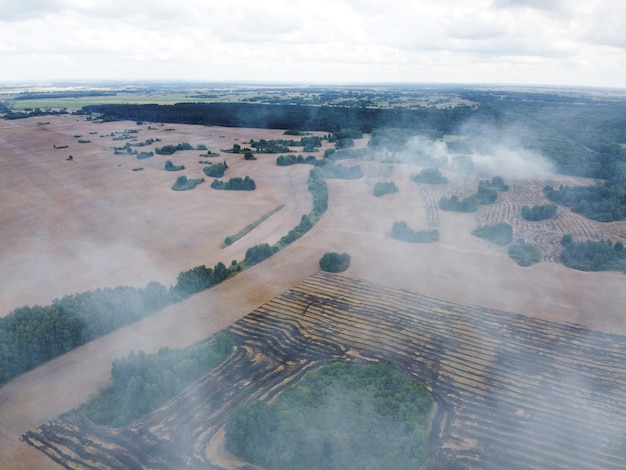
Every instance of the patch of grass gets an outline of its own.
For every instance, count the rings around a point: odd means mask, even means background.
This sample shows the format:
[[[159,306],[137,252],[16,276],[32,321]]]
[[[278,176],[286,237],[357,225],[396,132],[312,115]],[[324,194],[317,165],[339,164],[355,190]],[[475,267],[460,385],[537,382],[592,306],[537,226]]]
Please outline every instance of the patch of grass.
[[[267,213],[252,223],[248,225],[233,235],[227,236],[222,244],[220,244],[220,248],[222,249],[234,243],[246,235],[263,222],[276,213],[282,209],[285,205],[280,205]]]

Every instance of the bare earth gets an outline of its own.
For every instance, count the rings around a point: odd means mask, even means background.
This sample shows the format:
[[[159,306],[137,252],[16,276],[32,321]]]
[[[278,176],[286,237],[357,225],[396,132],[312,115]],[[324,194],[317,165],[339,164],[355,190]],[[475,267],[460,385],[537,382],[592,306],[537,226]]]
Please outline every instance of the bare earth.
[[[160,346],[185,347],[228,325],[317,271],[319,258],[326,251],[348,251],[353,259],[346,275],[457,302],[510,311],[563,322],[571,322],[612,333],[626,334],[626,276],[621,273],[585,273],[568,269],[554,261],[554,248],[565,230],[601,238],[626,236],[626,224],[598,224],[578,218],[562,208],[552,225],[521,222],[514,212],[492,213],[500,208],[526,204],[528,183],[506,180],[512,187],[499,205],[466,215],[434,211],[429,202],[441,196],[410,181],[407,167],[366,163],[366,178],[354,181],[329,180],[329,209],[322,220],[303,238],[265,262],[220,285],[48,363],[0,388],[0,460],[4,469],[58,468],[53,462],[17,439],[23,433],[83,403],[107,382],[112,360],[133,350],[156,351]],[[163,140],[138,151],[175,143],[205,144],[213,152],[253,139],[284,138],[282,131],[167,125],[151,130],[131,122],[95,124],[70,115],[0,123],[0,228],[0,315],[20,305],[46,304],[56,297],[95,288],[120,285],[143,286],[152,279],[171,285],[180,271],[199,265],[242,259],[247,248],[261,242],[273,243],[295,226],[312,205],[305,185],[310,166],[276,167],[275,155],[259,156],[258,161],[246,162],[240,155],[224,154],[212,161],[228,160],[227,177],[250,175],[257,183],[258,190],[244,193],[211,190],[209,179],[192,191],[174,192],[169,189],[180,173],[192,178],[203,178],[198,150],[138,160],[133,156],[114,156],[112,147],[126,144],[102,135],[138,128],[138,142],[155,137]],[[516,265],[502,248],[473,237],[470,232],[479,223],[493,220],[507,216],[518,234],[536,238],[547,261],[526,269]],[[405,220],[414,229],[438,227],[442,237],[438,244],[412,245],[390,239],[388,234],[395,220]],[[286,206],[238,242],[221,251],[221,241],[282,203]],[[371,195],[374,182],[393,178],[401,191],[378,199]],[[183,172],[165,172],[162,167],[166,159],[187,166]],[[535,186],[565,180],[555,174]],[[92,142],[78,144],[76,134]]]

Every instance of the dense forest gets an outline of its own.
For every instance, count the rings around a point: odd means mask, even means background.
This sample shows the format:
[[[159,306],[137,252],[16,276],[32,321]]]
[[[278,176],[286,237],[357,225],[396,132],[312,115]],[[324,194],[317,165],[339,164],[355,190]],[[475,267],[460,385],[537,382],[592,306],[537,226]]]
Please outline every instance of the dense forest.
[[[283,392],[273,404],[257,401],[236,409],[226,422],[226,449],[251,463],[269,468],[372,469],[377,468],[406,469],[418,469],[426,460],[427,427],[433,401],[423,389],[383,364],[368,366],[336,363],[314,372],[309,372],[299,384]]]
[[[87,417],[96,424],[117,427],[123,426],[147,414],[178,394],[186,387],[226,359],[233,351],[233,340],[231,332],[225,329],[208,342],[203,342],[185,350],[162,348],[155,354],[147,354],[143,351],[131,353],[128,357],[114,360],[111,369],[111,385],[103,390],[93,399],[84,406],[84,411]]]

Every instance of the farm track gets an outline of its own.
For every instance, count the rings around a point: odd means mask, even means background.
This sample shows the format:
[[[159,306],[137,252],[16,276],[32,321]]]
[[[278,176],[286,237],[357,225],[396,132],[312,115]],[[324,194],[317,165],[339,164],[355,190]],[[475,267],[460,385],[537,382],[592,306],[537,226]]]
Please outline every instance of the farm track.
[[[231,326],[238,347],[227,361],[153,414],[125,429],[98,428],[87,421],[79,410],[74,410],[23,435],[24,440],[67,468],[212,468],[205,451],[233,408],[257,398],[271,399],[311,370],[333,361],[382,361],[428,389],[438,405],[429,442],[430,456],[428,468],[534,469],[542,468],[623,469],[626,462],[626,338],[496,310],[458,304],[342,276],[318,273],[279,295]]]

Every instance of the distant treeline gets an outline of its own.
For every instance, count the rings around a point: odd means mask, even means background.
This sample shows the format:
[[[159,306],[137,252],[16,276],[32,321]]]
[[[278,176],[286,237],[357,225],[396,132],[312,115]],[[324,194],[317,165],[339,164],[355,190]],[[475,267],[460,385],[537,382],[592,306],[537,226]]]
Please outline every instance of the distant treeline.
[[[626,101],[539,93],[481,91],[466,89],[449,90],[479,105],[439,109],[433,107],[415,108],[388,108],[298,105],[294,104],[213,103],[181,103],[173,105],[148,105],[114,104],[85,106],[80,113],[100,113],[103,120],[128,120],[259,128],[335,131],[342,129],[357,129],[368,134],[374,130],[390,127],[407,130],[408,136],[420,134],[439,139],[446,134],[458,134],[461,128],[468,138],[447,144],[457,152],[464,153],[469,150],[483,151],[498,138],[498,134],[512,133],[523,147],[536,151],[550,158],[561,173],[607,179],[625,174],[626,151],[620,144],[626,143]],[[378,146],[383,142],[378,136],[373,143]],[[401,143],[390,142],[389,150]],[[461,127],[469,122],[471,126]]]
[[[298,129],[302,131],[322,130],[329,132],[353,128],[369,134],[373,129],[392,125],[396,127],[411,128],[417,133],[442,135],[451,132],[463,121],[477,112],[464,106],[442,110],[431,108],[408,109],[398,108],[387,109],[340,107],[327,107],[296,105],[270,105],[246,103],[180,103],[172,105],[142,104],[138,105],[122,104],[91,105],[83,107],[82,114],[100,113],[103,120],[126,120],[194,124],[217,126],[280,129]]]
[[[84,90],[85,91],[72,90],[70,91],[38,92],[22,92],[15,96],[15,100],[51,99],[54,98],[79,98],[84,97],[107,96],[114,96],[118,92],[110,91]]]

